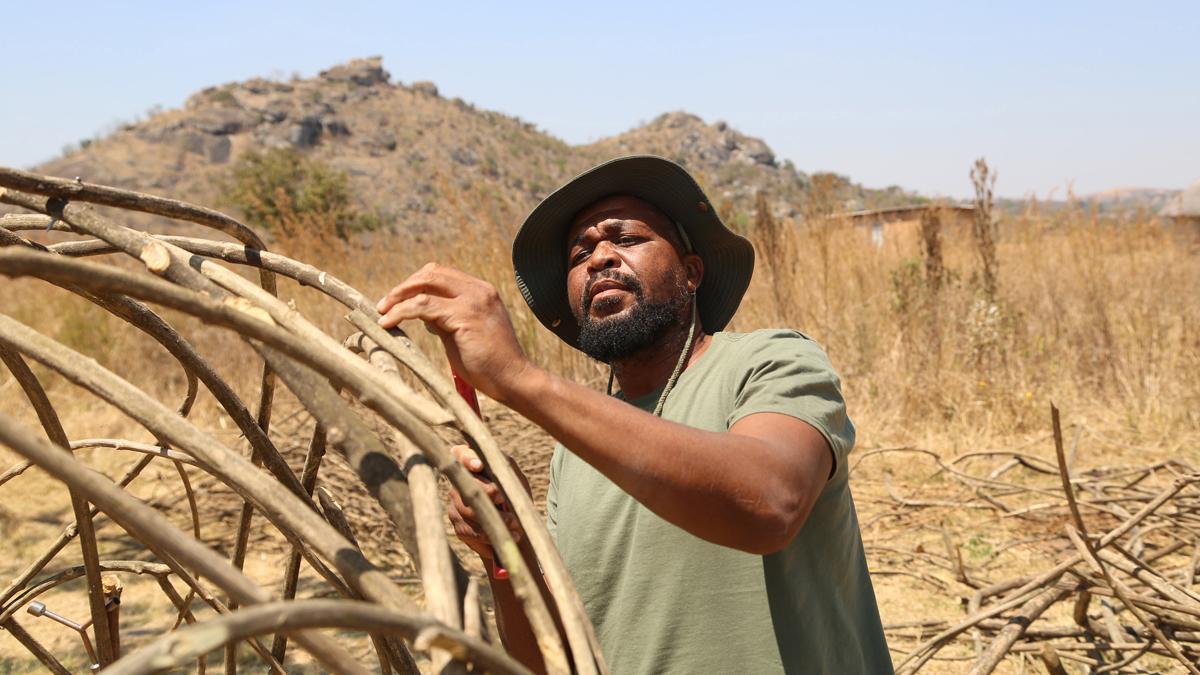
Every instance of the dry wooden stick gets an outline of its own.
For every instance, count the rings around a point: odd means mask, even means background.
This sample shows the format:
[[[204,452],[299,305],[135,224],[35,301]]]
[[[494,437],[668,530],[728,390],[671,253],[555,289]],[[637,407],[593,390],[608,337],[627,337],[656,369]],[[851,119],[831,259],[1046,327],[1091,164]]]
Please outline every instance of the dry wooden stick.
[[[305,490],[311,497],[315,488],[317,477],[326,449],[326,433],[318,422],[312,431],[301,475],[301,483]],[[284,600],[294,600],[297,589],[301,560],[301,553],[293,547],[289,553],[289,560],[285,572],[283,592],[282,596]],[[285,661],[287,640],[286,635],[279,633],[274,637],[271,650],[273,657],[281,663]]]
[[[86,573],[89,604],[98,662],[102,668],[110,664],[117,658],[114,648],[115,638],[110,625],[100,576],[99,557],[95,529],[89,506],[76,490],[70,487],[69,492]],[[0,357],[24,391],[29,401],[34,408],[46,434],[50,441],[62,447],[70,445],[54,408],[37,378],[20,355],[0,344]]]
[[[970,671],[970,675],[990,675],[1011,648],[1022,636],[1029,625],[1035,621],[1054,604],[1069,594],[1071,590],[1051,586],[1036,595],[1018,609],[1016,615],[1012,617],[980,657],[975,665]]]
[[[226,640],[281,631],[289,632],[316,627],[330,627],[385,632],[451,651],[459,658],[468,659],[496,675],[526,675],[529,671],[506,654],[485,642],[439,623],[426,616],[414,615],[367,603],[350,601],[304,600],[254,606],[163,636],[117,663],[110,672],[114,675],[129,675],[159,672],[181,665],[200,653],[219,647]]]
[[[6,630],[31,653],[35,656],[42,665],[55,675],[71,675],[70,671],[65,668],[59,660],[48,651],[14,619],[10,618],[3,621],[0,626]]]
[[[1194,675],[1200,675],[1200,670],[1186,658],[1178,644],[1163,634],[1155,624],[1148,620],[1129,598],[1124,584],[1114,579],[1097,554],[1098,547],[1090,540],[1075,499],[1063,446],[1059,413],[1058,408],[1052,405],[1051,410],[1056,452],[1064,490],[1075,526],[1075,530],[1068,528],[1067,533],[1085,558],[1089,558],[1094,567],[1098,568],[1108,584],[1130,611],[1154,636],[1178,660]]]
[[[198,570],[228,593],[247,603],[263,603],[270,601],[270,596],[214,552],[182,533],[158,512],[135,499],[113,484],[105,477],[84,467],[66,450],[38,440],[4,415],[0,415],[0,443],[29,458],[49,474],[75,487],[113,519],[163,558],[176,559]],[[301,632],[292,636],[332,671],[364,675],[366,671],[357,666],[346,652],[316,632]]]

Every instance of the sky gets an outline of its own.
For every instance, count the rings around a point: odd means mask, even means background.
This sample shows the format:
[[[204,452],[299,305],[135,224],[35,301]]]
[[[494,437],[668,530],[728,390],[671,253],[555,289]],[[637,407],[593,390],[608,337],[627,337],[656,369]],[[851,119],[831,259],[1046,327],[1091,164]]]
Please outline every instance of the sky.
[[[433,80],[443,95],[515,115],[570,143],[583,143],[622,132],[670,110],[685,110],[760,138],[804,172],[835,171],[869,187],[896,185],[928,195],[967,196],[969,167],[981,156],[998,172],[997,194],[1058,198],[1118,187],[1182,188],[1200,177],[1200,2],[686,2],[350,2],[75,2],[41,3],[4,0],[0,31],[0,165],[29,167],[59,154],[64,146],[142,116],[154,106],[176,107],[205,86],[257,77],[309,76],[351,58],[380,54],[394,81]]]

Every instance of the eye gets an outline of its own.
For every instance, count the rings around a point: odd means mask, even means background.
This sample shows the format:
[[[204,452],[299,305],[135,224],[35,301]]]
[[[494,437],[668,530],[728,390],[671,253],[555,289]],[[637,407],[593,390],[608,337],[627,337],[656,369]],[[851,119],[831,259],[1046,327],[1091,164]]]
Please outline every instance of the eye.
[[[590,250],[582,248],[578,250],[570,257],[569,262],[572,265],[576,265],[582,263],[590,254]]]
[[[633,245],[639,242],[641,239],[633,235],[622,235],[617,239],[617,243],[624,246]]]

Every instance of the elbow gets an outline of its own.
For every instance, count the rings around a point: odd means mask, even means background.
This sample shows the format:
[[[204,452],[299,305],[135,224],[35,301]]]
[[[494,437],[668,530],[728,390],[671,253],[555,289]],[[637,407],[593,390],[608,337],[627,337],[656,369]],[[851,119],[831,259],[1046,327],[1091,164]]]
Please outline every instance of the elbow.
[[[759,555],[768,555],[781,551],[789,545],[806,522],[811,506],[801,495],[783,494],[777,498],[763,503],[754,515],[754,525],[747,530],[754,534],[741,550]]]

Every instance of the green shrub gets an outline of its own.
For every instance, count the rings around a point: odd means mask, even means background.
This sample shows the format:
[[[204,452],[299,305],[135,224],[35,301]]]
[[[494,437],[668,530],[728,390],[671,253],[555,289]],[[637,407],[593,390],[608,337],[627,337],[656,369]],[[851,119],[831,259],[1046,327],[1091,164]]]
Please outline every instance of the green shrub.
[[[253,150],[242,155],[233,170],[232,177],[223,187],[224,201],[240,210],[248,225],[266,229],[283,236],[295,236],[303,234],[322,236],[331,235],[341,239],[356,231],[376,229],[381,221],[376,215],[362,213],[354,203],[348,175],[314,158],[308,157],[291,148],[276,148],[263,152]]]

